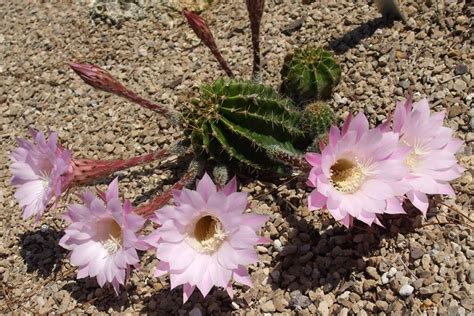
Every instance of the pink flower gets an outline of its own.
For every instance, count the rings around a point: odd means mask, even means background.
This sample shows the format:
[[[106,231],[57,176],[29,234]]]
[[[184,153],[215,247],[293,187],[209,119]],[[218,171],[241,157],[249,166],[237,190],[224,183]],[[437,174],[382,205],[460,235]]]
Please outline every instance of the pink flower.
[[[37,222],[49,205],[54,205],[65,191],[72,187],[80,185],[88,185],[115,172],[147,163],[170,155],[170,151],[165,149],[159,150],[140,156],[124,159],[105,160],[79,159],[73,158],[70,151],[64,149],[58,142],[58,134],[50,131],[47,141],[43,133],[30,129],[34,141],[33,143],[21,138],[17,139],[18,147],[14,149],[11,155],[13,162],[10,168],[13,175],[11,183],[17,190],[15,196],[23,210],[23,220],[35,214]]]
[[[138,267],[139,258],[136,249],[147,250],[143,242],[136,234],[144,225],[145,219],[133,213],[131,203],[127,200],[122,203],[119,198],[118,185],[118,180],[114,179],[103,196],[104,200],[98,197],[88,190],[81,197],[84,204],[73,204],[68,206],[68,212],[64,217],[72,224],[65,230],[65,234],[61,239],[59,244],[64,248],[72,251],[70,259],[71,264],[79,267],[77,278],[96,277],[98,283],[101,287],[106,283],[111,283],[117,293],[120,285],[124,284],[131,265]]]
[[[35,215],[36,222],[40,219],[51,200],[59,198],[63,190],[63,186],[68,182],[67,175],[71,173],[72,166],[71,159],[71,154],[68,150],[64,150],[57,142],[59,136],[54,132],[50,132],[46,140],[44,134],[33,129],[29,129],[34,141],[30,142],[22,138],[17,138],[17,146],[10,155],[13,162],[10,169],[13,176],[11,182],[16,189],[15,197],[18,201],[23,210],[23,220]]]
[[[443,126],[444,112],[437,112],[430,116],[429,102],[425,99],[413,104],[411,98],[402,103],[398,103],[394,113],[393,131],[400,134],[400,143],[409,148],[409,154],[404,161],[408,168],[408,173],[403,181],[408,184],[410,189],[406,194],[409,200],[425,215],[429,206],[427,194],[441,194],[454,195],[454,191],[448,182],[459,177],[464,170],[457,162],[455,154],[462,145],[462,141],[452,137],[452,129]]]
[[[267,216],[254,214],[244,213],[247,207],[247,193],[236,192],[237,187],[235,178],[219,191],[206,173],[198,184],[196,191],[187,189],[176,191],[174,195],[175,205],[163,207],[156,212],[156,220],[161,226],[152,234],[159,237],[153,245],[157,248],[157,258],[160,259],[155,275],[159,276],[170,273],[171,289],[183,284],[183,299],[185,303],[197,286],[204,297],[208,294],[213,286],[225,287],[229,296],[233,296],[231,281],[233,280],[252,287],[246,266],[257,262],[258,258],[255,247],[258,243],[267,243],[266,238],[259,237],[255,232],[267,221]]]
[[[330,129],[328,145],[322,150],[321,154],[308,153],[305,158],[312,166],[309,176],[308,185],[316,188],[311,193],[308,200],[309,209],[327,208],[334,218],[340,221],[347,227],[351,225],[354,217],[369,225],[373,223],[381,225],[376,215],[384,213],[404,213],[401,202],[397,197],[403,195],[407,190],[400,181],[406,173],[404,162],[406,153],[398,144],[398,135],[392,132],[383,132],[379,129],[369,129],[369,125],[366,117],[361,112],[353,119],[349,116],[341,130],[334,126]]]

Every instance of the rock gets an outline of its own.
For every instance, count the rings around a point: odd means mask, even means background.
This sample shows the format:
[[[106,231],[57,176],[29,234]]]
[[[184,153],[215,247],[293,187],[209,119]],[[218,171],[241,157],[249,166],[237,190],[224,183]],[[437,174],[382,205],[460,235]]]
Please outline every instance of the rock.
[[[474,268],[471,268],[468,273],[467,278],[467,282],[471,284],[474,283]]]
[[[276,251],[277,250],[279,252],[281,252],[283,249],[281,241],[279,239],[275,239],[273,243],[273,245]]]
[[[407,79],[403,80],[401,80],[400,83],[399,83],[402,88],[406,90],[407,89],[408,89],[410,85],[410,81]]]
[[[297,246],[291,244],[287,244],[289,245],[286,245],[281,253],[282,256],[287,256],[296,253],[297,249]]]
[[[454,81],[454,86],[453,86],[456,91],[461,92],[467,92],[467,84],[464,80],[460,79],[458,79]]]
[[[390,278],[394,277],[396,275],[397,271],[398,270],[394,267],[391,267],[388,272],[387,275]]]
[[[318,306],[317,311],[319,312],[321,316],[328,316],[329,314],[329,304],[327,302],[323,301],[321,301]]]
[[[306,296],[302,294],[299,290],[295,290],[297,291],[293,291],[290,295],[291,299],[290,301],[290,305],[296,308],[300,308],[303,309],[307,307],[311,304],[311,300]]]
[[[276,310],[274,304],[272,300],[268,300],[268,301],[261,305],[261,310],[264,312],[275,312]]]
[[[452,106],[449,112],[449,118],[452,118],[457,116],[464,112],[462,107],[458,105],[453,105],[455,106]]]
[[[114,145],[110,144],[105,144],[104,147],[105,151],[109,153],[113,152],[115,148]]]
[[[376,307],[380,310],[378,311],[385,311],[383,312],[387,311],[389,306],[387,302],[379,300],[375,302]]]
[[[410,257],[414,260],[416,260],[422,257],[424,253],[424,251],[421,247],[417,246],[411,246],[410,249]]]
[[[299,18],[292,22],[288,25],[282,29],[282,33],[288,36],[300,29],[303,25],[306,18],[306,16],[302,16],[304,17]]]
[[[454,74],[458,76],[459,75],[463,75],[469,71],[468,66],[464,64],[457,64],[454,70]]]
[[[413,293],[414,289],[414,287],[408,284],[403,284],[399,290],[399,294],[404,297],[408,297],[409,296]]]
[[[366,270],[367,274],[373,279],[377,280],[381,277],[380,276],[378,273],[376,268],[374,267],[367,267]]]
[[[201,316],[203,315],[201,309],[198,307],[193,308],[189,313],[189,316]]]
[[[172,8],[180,12],[184,9],[187,9],[193,11],[199,12],[204,10],[208,8],[211,1],[209,0],[162,0],[161,2],[167,6]]]

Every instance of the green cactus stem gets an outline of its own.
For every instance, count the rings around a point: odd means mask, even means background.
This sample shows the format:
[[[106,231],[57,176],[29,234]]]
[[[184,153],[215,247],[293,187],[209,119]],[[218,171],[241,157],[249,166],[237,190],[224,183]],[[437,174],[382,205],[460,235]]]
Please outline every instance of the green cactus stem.
[[[219,79],[212,85],[203,85],[201,89],[202,94],[200,100],[194,100],[194,110],[185,117],[190,127],[188,131],[195,150],[214,159],[215,161],[249,171],[268,171],[280,174],[287,174],[291,168],[289,164],[280,160],[274,152],[283,152],[289,155],[300,156],[313,140],[317,131],[329,128],[331,121],[326,122],[322,120],[325,126],[309,129],[302,123],[304,116],[289,99],[283,98],[271,88],[254,82],[246,82],[234,80],[225,80]]]
[[[341,74],[341,70],[339,66],[331,53],[321,48],[306,48],[297,50],[293,53],[286,56],[283,67],[281,71],[282,78],[281,93],[292,99],[295,103],[300,104],[313,100],[329,98],[335,85],[339,82]]]

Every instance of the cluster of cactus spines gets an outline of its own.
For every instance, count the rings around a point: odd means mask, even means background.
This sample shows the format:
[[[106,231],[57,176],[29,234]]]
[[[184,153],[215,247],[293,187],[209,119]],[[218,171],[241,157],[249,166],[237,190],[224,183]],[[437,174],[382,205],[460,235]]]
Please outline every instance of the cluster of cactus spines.
[[[252,38],[253,56],[253,79],[259,80],[261,68],[260,53],[260,29],[261,21],[263,14],[265,2],[264,0],[246,0],[246,4],[249,15],[249,19],[250,21]]]
[[[292,99],[298,104],[300,104],[317,99],[324,99],[330,97],[333,88],[339,82],[341,74],[341,70],[333,56],[330,52],[321,48],[310,48],[298,49],[293,53],[286,56],[283,67],[281,71],[282,79],[281,92]]]
[[[201,40],[210,50],[228,76],[232,78],[234,75],[228,64],[220,52],[214,39],[213,35],[211,31],[204,20],[197,14],[191,11],[185,10],[184,9],[183,13],[186,18],[188,23],[195,33]]]
[[[309,131],[318,138],[323,137],[328,131],[328,127],[334,124],[336,119],[334,111],[323,101],[317,101],[304,106],[303,117],[300,123],[300,127],[304,130],[308,130]]]
[[[287,163],[283,163],[278,159],[274,159],[274,155],[269,154],[269,149],[273,151],[277,148],[300,156],[316,135],[312,129],[304,129],[301,123],[303,116],[289,99],[283,98],[271,88],[254,82],[218,79],[213,85],[203,85],[201,99],[192,101],[195,105],[194,111],[185,117],[190,122],[186,125],[191,126],[190,134],[194,149],[198,152],[203,152],[218,162],[228,164],[251,171],[275,171],[281,174],[286,174],[289,169]],[[330,125],[325,125],[322,129],[327,129]]]
[[[157,104],[146,99],[124,86],[109,73],[103,69],[95,65],[89,64],[70,63],[69,66],[79,75],[82,80],[91,86],[99,90],[117,95],[122,97],[145,108],[152,110],[159,113],[168,119],[172,124],[176,125],[180,123],[182,117],[180,113],[165,106]]]

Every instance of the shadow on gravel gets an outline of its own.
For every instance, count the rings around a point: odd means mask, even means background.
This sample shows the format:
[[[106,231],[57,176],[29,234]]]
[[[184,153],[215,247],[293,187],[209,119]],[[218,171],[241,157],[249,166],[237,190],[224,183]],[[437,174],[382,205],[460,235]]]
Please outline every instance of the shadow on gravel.
[[[75,279],[75,273],[63,287],[64,290],[68,291],[77,302],[83,305],[83,309],[86,310],[89,304],[94,305],[100,312],[106,312],[112,308],[116,313],[124,310],[130,306],[130,295],[133,295],[137,291],[131,281],[125,288],[121,287],[121,292],[117,295],[111,285],[105,285],[102,289],[98,284],[95,278]]]
[[[232,311],[231,300],[225,291],[214,287],[208,295],[204,299],[203,297],[197,288],[195,290],[189,300],[184,304],[182,302],[182,288],[179,287],[173,290],[166,288],[158,291],[150,297],[144,299],[142,303],[146,306],[140,311],[140,314],[153,315],[186,315],[192,310],[196,308],[200,310],[202,315],[231,315]]]
[[[368,38],[374,34],[376,30],[384,28],[393,26],[394,20],[387,18],[381,18],[376,18],[364,23],[340,37],[332,40],[328,45],[329,48],[333,50],[337,54],[342,54],[346,53],[349,49],[353,48],[357,45],[364,39]]]
[[[272,289],[287,289],[291,291],[298,290],[302,293],[320,287],[327,293],[335,290],[342,293],[356,284],[352,281],[353,273],[364,272],[366,267],[366,258],[373,256],[380,247],[384,239],[396,238],[397,234],[406,234],[421,226],[422,215],[418,212],[408,212],[408,216],[387,216],[382,219],[382,223],[391,230],[378,227],[369,227],[358,223],[349,230],[337,224],[330,216],[324,217],[322,227],[318,230],[313,223],[309,223],[304,219],[298,219],[291,208],[282,206],[282,215],[288,221],[291,232],[288,237],[288,243],[273,261],[271,265],[273,268],[268,279]]]
[[[20,235],[19,238],[20,254],[27,266],[27,272],[30,273],[35,271],[43,278],[59,271],[62,264],[62,260],[65,255],[66,250],[59,246],[59,241],[65,232],[56,230],[50,227],[46,229],[41,228],[35,231],[27,232]]]

